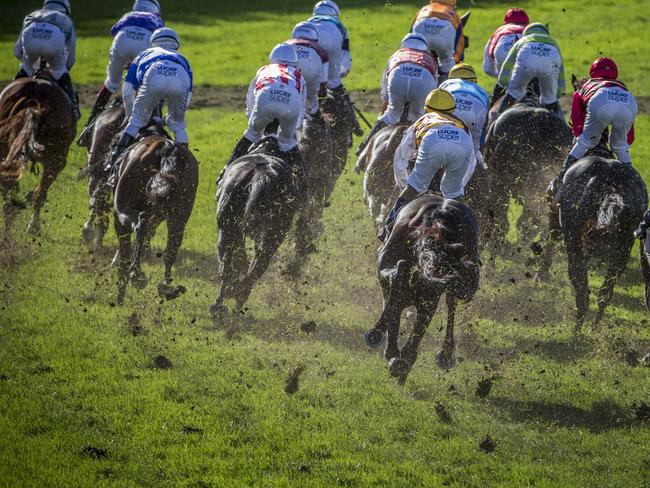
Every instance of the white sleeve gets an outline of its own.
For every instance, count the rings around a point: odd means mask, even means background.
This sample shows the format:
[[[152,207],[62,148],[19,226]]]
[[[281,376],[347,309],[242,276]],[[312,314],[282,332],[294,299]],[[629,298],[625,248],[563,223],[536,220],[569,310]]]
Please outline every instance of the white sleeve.
[[[468,167],[462,183],[463,189],[471,179],[475,171],[477,162],[476,154],[474,150],[472,149]]]
[[[388,77],[388,72],[390,65],[390,61],[389,59],[386,66],[382,76],[381,83],[381,93],[380,91],[381,97],[383,102],[387,103],[388,101],[388,93],[387,89]]]
[[[74,26],[72,26],[71,31],[70,37],[67,44],[68,54],[67,65],[67,69],[70,70],[75,63],[76,59],[76,32]]]
[[[126,118],[129,119],[131,115],[133,109],[136,93],[136,91],[131,83],[124,81],[122,89],[122,93]]]
[[[15,56],[18,60],[22,60],[22,53],[23,49],[22,40],[22,31],[21,31],[15,44],[14,47],[13,51]]]
[[[251,82],[248,89],[246,99],[246,115],[249,119],[255,102],[255,96],[254,92],[255,90],[255,86],[257,82],[257,75]]]
[[[189,109],[192,97],[192,91],[190,91],[189,90],[187,99],[186,110],[188,110]]]
[[[487,42],[484,49],[483,68],[484,72],[489,76],[496,78],[498,77],[498,73],[495,61],[493,57],[489,53],[492,37]]]
[[[321,83],[326,83],[329,77],[329,61],[322,63],[322,69],[323,73],[322,74]]]
[[[351,61],[352,63],[350,52],[346,50],[342,51],[341,72],[341,77],[346,77],[349,73],[351,70]]]
[[[395,153],[393,161],[395,182],[400,189],[406,188],[408,177],[408,163],[416,149],[416,140],[414,127],[412,125],[404,135]]]

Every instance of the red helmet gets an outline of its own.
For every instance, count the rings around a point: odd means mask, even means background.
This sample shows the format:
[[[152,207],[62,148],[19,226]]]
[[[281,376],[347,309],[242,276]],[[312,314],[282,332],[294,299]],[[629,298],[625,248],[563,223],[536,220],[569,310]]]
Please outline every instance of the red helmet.
[[[618,79],[618,69],[616,64],[611,58],[605,57],[600,57],[595,60],[591,66],[590,71],[590,77],[597,78]]]
[[[529,24],[529,18],[525,10],[520,8],[510,8],[506,13],[504,18],[504,22],[506,23]]]

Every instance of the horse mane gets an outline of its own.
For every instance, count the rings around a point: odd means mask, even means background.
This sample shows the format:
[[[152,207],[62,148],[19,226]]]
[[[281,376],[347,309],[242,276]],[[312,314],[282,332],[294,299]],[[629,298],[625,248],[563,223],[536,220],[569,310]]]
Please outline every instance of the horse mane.
[[[278,142],[276,137],[272,135],[267,135],[262,138],[258,141],[252,145],[247,154],[264,154],[282,159],[281,152],[279,148]]]
[[[166,199],[171,195],[178,185],[180,181],[180,176],[183,172],[186,166],[188,157],[187,152],[180,145],[165,140],[163,149],[164,153],[161,159],[160,168],[150,179],[147,185],[147,196],[150,201],[154,205]]]
[[[21,177],[27,162],[37,160],[40,153],[45,148],[36,141],[39,119],[42,112],[40,105],[37,101],[22,97],[13,106],[7,117],[0,122],[0,140],[6,141],[9,148],[5,158],[0,164],[0,183],[6,186],[13,186]]]
[[[530,107],[538,108],[541,106],[539,102],[540,93],[539,82],[535,77],[528,85],[526,88],[526,91],[523,98],[519,102],[520,104],[524,104]]]

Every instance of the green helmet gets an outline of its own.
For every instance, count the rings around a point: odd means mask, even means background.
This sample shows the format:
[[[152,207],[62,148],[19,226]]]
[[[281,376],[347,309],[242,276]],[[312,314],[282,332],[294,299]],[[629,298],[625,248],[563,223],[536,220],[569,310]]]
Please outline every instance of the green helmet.
[[[548,26],[539,22],[535,22],[528,25],[524,30],[523,35],[536,34],[543,34],[548,35],[550,34]]]

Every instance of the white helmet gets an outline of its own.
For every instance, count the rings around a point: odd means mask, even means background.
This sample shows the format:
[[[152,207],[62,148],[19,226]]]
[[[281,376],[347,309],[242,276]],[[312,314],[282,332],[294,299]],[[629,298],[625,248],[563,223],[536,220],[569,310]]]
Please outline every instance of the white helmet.
[[[297,24],[294,28],[292,32],[292,38],[296,38],[317,41],[319,40],[319,34],[316,25],[310,22],[302,22]]]
[[[54,10],[65,14],[70,16],[71,12],[71,6],[69,0],[45,0],[43,6],[44,9],[50,10]]]
[[[132,11],[136,11],[152,13],[160,15],[160,5],[158,0],[135,0],[134,5],[133,3]]]
[[[326,15],[330,16],[339,17],[340,13],[340,10],[337,4],[331,0],[322,0],[315,5],[313,11],[313,15]]]
[[[180,45],[180,39],[177,33],[172,29],[167,27],[163,27],[154,31],[150,38],[150,42],[152,47],[161,47],[165,49],[173,50],[175,51],[179,49]]]
[[[283,64],[291,66],[297,66],[298,62],[297,54],[293,46],[288,44],[282,43],[275,46],[269,55],[269,59],[271,63]]]
[[[401,43],[401,47],[404,48],[414,49],[418,50],[425,51],[429,50],[428,42],[426,38],[422,35],[418,33],[409,33],[402,39]]]

